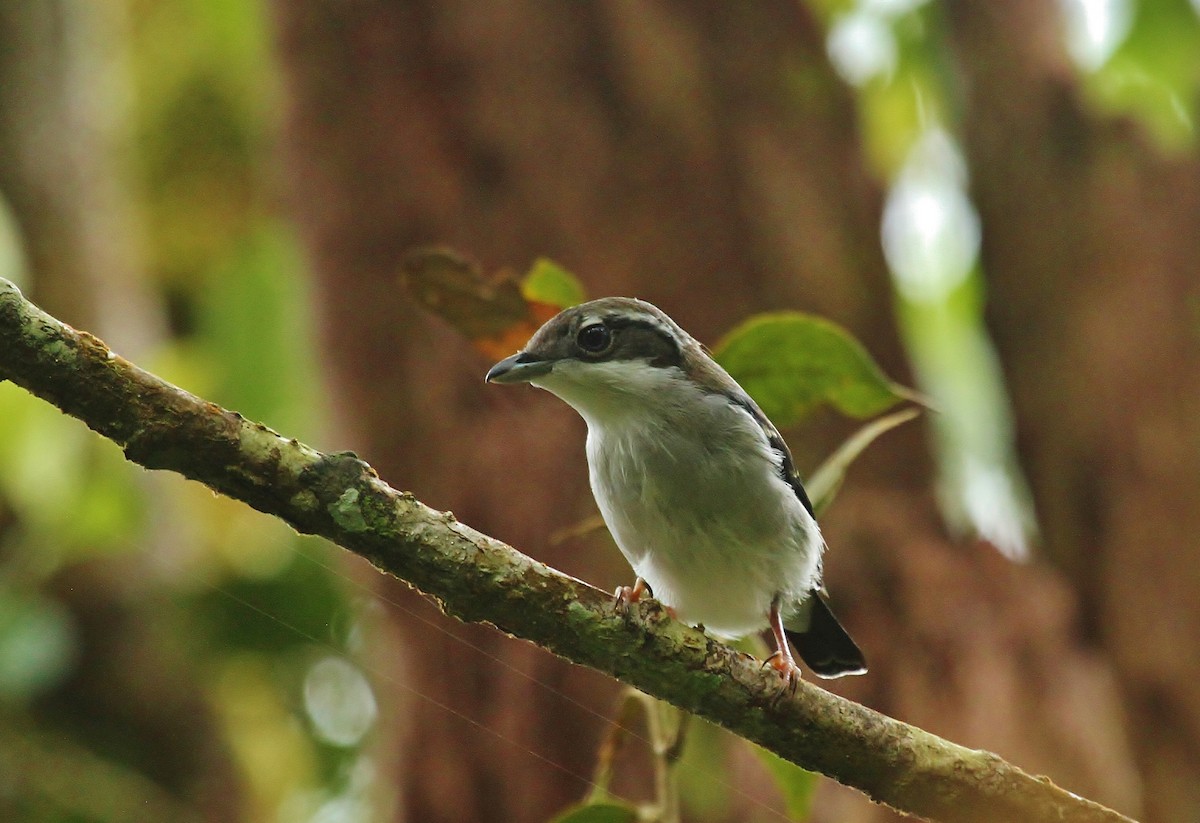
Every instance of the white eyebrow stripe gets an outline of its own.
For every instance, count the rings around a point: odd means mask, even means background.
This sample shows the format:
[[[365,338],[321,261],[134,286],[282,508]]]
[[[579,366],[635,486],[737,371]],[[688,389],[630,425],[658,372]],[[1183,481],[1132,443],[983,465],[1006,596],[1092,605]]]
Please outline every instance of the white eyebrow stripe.
[[[664,322],[659,318],[647,312],[619,310],[607,313],[606,318],[610,320],[630,325],[650,327],[665,336],[673,338],[678,337],[674,327]]]

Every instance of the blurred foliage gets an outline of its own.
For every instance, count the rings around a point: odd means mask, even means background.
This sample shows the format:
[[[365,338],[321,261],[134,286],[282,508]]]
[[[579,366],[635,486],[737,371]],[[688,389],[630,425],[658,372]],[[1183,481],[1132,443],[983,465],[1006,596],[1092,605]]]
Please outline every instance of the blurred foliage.
[[[978,217],[969,198],[969,178],[955,136],[958,129],[956,87],[941,5],[922,0],[862,0],[852,3],[814,3],[827,22],[830,60],[847,81],[856,87],[866,157],[889,189],[881,232],[885,254],[897,286],[898,317],[922,391],[941,412],[931,417],[939,466],[939,493],[948,522],[958,531],[975,531],[1012,557],[1024,557],[1033,528],[1028,494],[1012,453],[1012,430],[1002,379],[984,329],[981,301],[963,300],[962,295],[982,294],[982,275],[978,265],[980,234]]]
[[[899,426],[916,418],[920,413],[920,409],[910,406],[867,423],[840,445],[834,453],[825,459],[806,481],[806,488],[818,519],[831,503],[845,478],[850,466],[864,450],[882,435]]]
[[[0,385],[0,818],[35,822],[208,819],[200,801],[222,805],[219,819],[366,822],[391,801],[365,749],[378,713],[369,679],[355,663],[372,626],[328,547],[190,483],[144,472],[125,462],[118,449],[20,390]],[[102,51],[127,54],[133,119],[119,160],[137,195],[150,288],[159,300],[170,333],[143,365],[206,397],[295,436],[316,440],[323,422],[315,371],[309,286],[295,235],[277,208],[279,81],[271,56],[265,5],[257,0],[119,0],[128,24],[124,42]],[[934,397],[947,507],[1001,543],[1022,541],[1021,485],[1012,465],[1003,391],[982,326],[983,299],[976,247],[970,242],[969,183],[956,147],[956,94],[939,5],[919,0],[809,0],[828,27],[830,56],[856,92],[865,151],[872,169],[892,186],[888,203],[900,227],[888,258],[897,274],[900,316],[924,389]],[[1200,93],[1200,18],[1189,0],[1122,2],[1128,21],[1098,62],[1077,67],[1096,113],[1130,115],[1168,151],[1193,150]],[[718,348],[718,354],[781,426],[801,418],[817,397],[854,414],[877,414],[904,396],[860,351],[820,322],[778,317],[751,321]],[[428,258],[407,276],[427,305],[462,326],[483,352],[506,356],[556,310],[585,299],[581,285],[557,264],[540,259],[523,278],[510,271],[475,280],[477,267],[447,258]],[[678,776],[688,809],[704,818],[726,815],[736,788],[713,776],[724,753],[719,729],[694,723]],[[795,366],[776,352],[828,349],[829,342],[845,372],[815,395],[778,374]],[[926,246],[904,252],[905,191],[958,215],[915,234]],[[0,191],[0,276],[29,283],[20,240]],[[793,820],[806,818],[812,777],[779,761],[771,764]],[[627,806],[569,810],[570,821],[629,819]],[[504,302],[514,310],[493,329],[491,309]],[[214,788],[187,783],[198,774],[227,793],[213,801]],[[90,94],[84,75],[62,95]],[[1007,524],[981,522],[982,513],[1000,511]]]
[[[941,496],[951,524],[975,529],[1011,556],[1023,556],[1034,526],[1027,492],[1012,455],[1012,428],[995,359],[983,330],[981,284],[976,248],[962,247],[977,219],[967,197],[969,182],[956,146],[958,89],[948,54],[941,5],[920,0],[860,0],[856,2],[812,2],[829,26],[829,54],[845,78],[856,86],[867,154],[881,177],[894,185],[888,202],[898,228],[889,259],[899,282],[900,316],[923,387],[945,413],[934,417],[942,471]],[[1197,108],[1200,103],[1200,4],[1186,0],[1060,0],[1065,51],[1075,57],[1082,88],[1098,116],[1131,116],[1167,152],[1190,150],[1195,144]],[[917,259],[917,271],[944,270],[954,260],[955,271],[915,289],[905,257]],[[930,163],[930,135],[943,135],[948,149]]]
[[[370,776],[366,750],[377,712],[371,687],[352,660],[371,631],[337,565],[341,558],[320,541],[297,536],[282,524],[178,478],[148,473],[124,461],[121,450],[17,388],[2,383],[0,394],[0,627],[0,747],[23,753],[22,780],[0,793],[0,818],[27,821],[112,821],[152,819],[295,820],[369,820],[387,799]],[[251,0],[127,0],[125,42],[110,44],[105,53],[126,53],[132,121],[118,167],[130,175],[145,233],[131,241],[146,251],[148,281],[171,331],[142,364],[208,398],[297,437],[314,438],[322,428],[307,276],[294,232],[276,211],[277,77],[269,49],[264,6]],[[21,241],[5,219],[0,244],[4,275],[31,282],[39,273],[22,271]],[[77,787],[68,790],[57,775],[76,775]],[[85,86],[58,90],[65,95],[88,93]],[[232,791],[212,795],[224,781]]]
[[[129,47],[134,68],[136,107],[134,173],[139,176],[156,277],[171,297],[187,301],[198,296],[201,282],[214,283],[219,271],[218,263],[260,226],[273,195],[269,179],[275,168],[273,144],[279,102],[277,70],[271,58],[265,6],[254,0],[127,0],[130,23]],[[292,273],[291,286],[300,287],[304,280]]]
[[[1196,124],[1200,99],[1200,7],[1188,0],[1126,0],[1132,20],[1129,30],[1108,60],[1086,76],[1091,101],[1098,110],[1114,114],[1129,114],[1142,123],[1167,151],[1187,151],[1196,145]]]
[[[6,581],[0,588],[0,704],[18,705],[45,691],[62,678],[73,662],[76,640],[70,616],[60,603],[36,590],[18,586]]]
[[[611,802],[598,802],[581,804],[570,808],[553,818],[552,823],[636,823],[641,819],[636,809],[626,804]]]
[[[757,753],[762,761],[774,777],[784,796],[786,813],[792,821],[807,821],[811,815],[813,799],[819,776],[795,765],[766,750],[758,748]]]
[[[939,493],[949,522],[959,530],[975,530],[1011,557],[1025,557],[1034,527],[1029,496],[1013,455],[1013,432],[1003,385],[983,324],[982,275],[978,265],[979,226],[970,198],[966,164],[957,147],[959,93],[941,4],[921,0],[810,0],[810,5],[827,24],[829,58],[846,81],[855,87],[866,155],[878,176],[891,185],[883,229],[884,248],[898,285],[899,316],[921,385],[943,413],[933,417],[940,469]],[[1098,116],[1131,116],[1166,151],[1185,151],[1195,145],[1197,107],[1200,103],[1200,5],[1188,0],[1060,0],[1065,52],[1073,56],[1085,96]]]

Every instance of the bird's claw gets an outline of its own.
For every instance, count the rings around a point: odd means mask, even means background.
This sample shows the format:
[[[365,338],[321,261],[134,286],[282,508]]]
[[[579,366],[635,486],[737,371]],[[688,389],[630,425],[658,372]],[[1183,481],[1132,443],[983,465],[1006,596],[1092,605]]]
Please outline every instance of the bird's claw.
[[[631,604],[639,602],[643,596],[648,595],[653,596],[649,586],[642,578],[638,577],[633,586],[618,586],[614,592],[613,599],[613,606],[620,611],[627,614]]]
[[[638,577],[633,586],[619,586],[613,593],[613,606],[620,614],[628,616],[631,605],[640,602],[646,598],[653,598],[653,591],[643,578]],[[654,601],[653,606],[655,611],[650,614],[665,612],[672,619],[679,619],[676,611],[673,607]]]
[[[780,651],[776,651],[763,662],[762,668],[771,667],[784,678],[784,691],[790,694],[794,694],[799,683],[803,679],[801,669],[791,658]]]

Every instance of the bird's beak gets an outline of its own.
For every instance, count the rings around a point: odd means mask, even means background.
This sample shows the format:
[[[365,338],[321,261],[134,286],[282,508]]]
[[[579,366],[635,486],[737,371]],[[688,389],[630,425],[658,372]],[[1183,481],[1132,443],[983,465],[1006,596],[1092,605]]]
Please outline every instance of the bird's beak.
[[[492,366],[486,374],[485,381],[491,383],[511,384],[527,382],[550,372],[553,367],[553,360],[539,360],[534,358],[527,353],[522,352],[504,359]]]

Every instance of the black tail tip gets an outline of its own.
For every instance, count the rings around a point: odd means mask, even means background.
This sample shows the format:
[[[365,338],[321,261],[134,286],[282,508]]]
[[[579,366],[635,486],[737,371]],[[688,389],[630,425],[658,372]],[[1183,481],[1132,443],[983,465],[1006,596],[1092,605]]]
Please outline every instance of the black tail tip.
[[[867,673],[865,657],[857,645],[838,621],[819,593],[813,593],[809,626],[805,632],[786,631],[788,638],[794,645],[798,654],[808,667],[818,676],[825,679],[833,679],[845,676],[860,675]]]
[[[855,657],[819,655],[808,652],[798,645],[797,651],[808,667],[819,677],[826,679],[835,679],[847,676],[864,675],[868,670],[865,660],[861,655]]]

